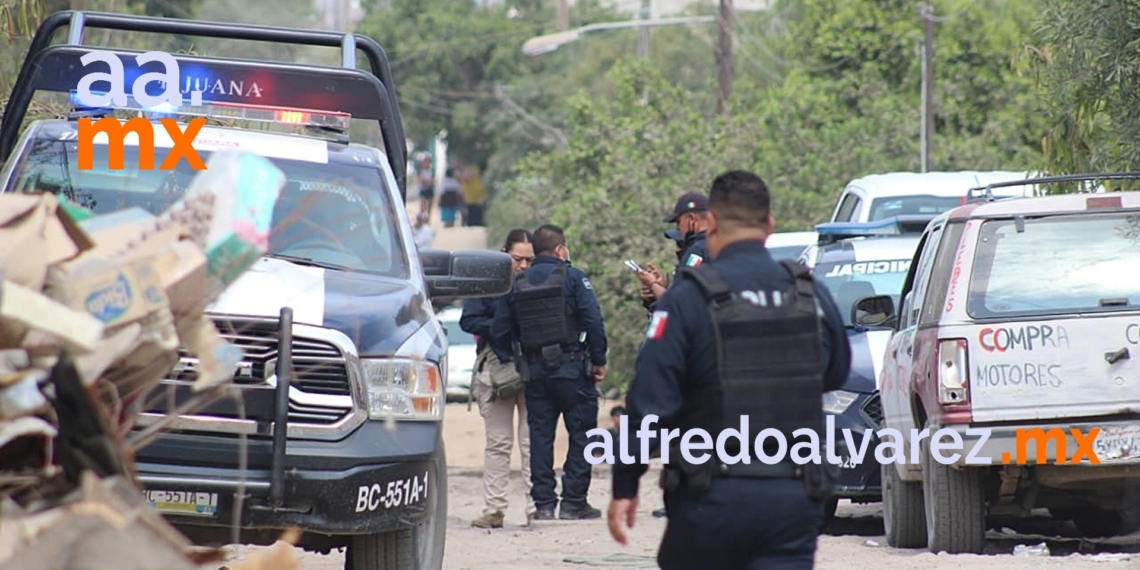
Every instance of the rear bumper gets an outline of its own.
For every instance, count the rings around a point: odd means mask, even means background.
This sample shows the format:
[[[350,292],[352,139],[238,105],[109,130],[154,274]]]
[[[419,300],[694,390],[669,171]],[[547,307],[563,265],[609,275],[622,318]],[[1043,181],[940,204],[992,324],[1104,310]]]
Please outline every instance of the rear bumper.
[[[1017,464],[1058,464],[1058,458],[1063,459],[1066,466],[1081,467],[1092,467],[1116,465],[1140,465],[1140,419],[1070,423],[1048,423],[1017,425],[953,425],[940,428],[955,433],[963,442],[959,450],[941,452],[945,458],[956,452],[960,455],[952,465],[963,466]],[[1091,448],[1099,460],[1099,466],[1086,456],[1075,462],[1070,461],[1083,446]],[[1079,442],[1071,430],[1077,430],[1085,442]],[[1095,438],[1090,437],[1090,432],[1096,428],[1100,432]],[[943,437],[942,441],[950,443],[950,437]],[[1028,437],[1031,432],[1035,437]],[[1062,440],[1063,446],[1057,445]]]
[[[271,446],[264,440],[251,440],[248,445],[249,468],[245,472],[244,499],[239,506],[237,499],[242,479],[236,460],[238,448],[236,439],[205,435],[165,434],[137,454],[138,477],[147,491],[181,491],[216,495],[216,510],[207,509],[201,514],[163,513],[168,521],[202,543],[228,543],[236,511],[239,528],[244,531],[276,531],[295,526],[307,532],[329,536],[378,533],[410,527],[431,515],[428,508],[436,494],[446,492],[440,483],[446,472],[445,458],[439,442],[440,424],[428,422],[399,422],[395,432],[388,432],[380,421],[370,421],[339,442],[289,440],[285,460],[283,503],[274,507],[270,498]]]

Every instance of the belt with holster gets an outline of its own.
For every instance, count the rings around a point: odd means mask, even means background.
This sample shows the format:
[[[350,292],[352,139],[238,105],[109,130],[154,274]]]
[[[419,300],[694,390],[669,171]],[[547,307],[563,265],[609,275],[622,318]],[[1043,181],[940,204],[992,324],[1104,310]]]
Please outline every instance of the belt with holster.
[[[714,476],[732,478],[781,478],[798,479],[803,476],[803,466],[785,460],[775,464],[767,464],[754,460],[750,464],[740,463],[731,465],[720,463]]]
[[[560,355],[555,358],[561,362],[572,362],[583,361],[587,359],[587,353],[584,351],[578,351],[570,352],[562,351]],[[527,356],[527,362],[534,363],[545,362],[548,360],[540,354],[531,354]]]

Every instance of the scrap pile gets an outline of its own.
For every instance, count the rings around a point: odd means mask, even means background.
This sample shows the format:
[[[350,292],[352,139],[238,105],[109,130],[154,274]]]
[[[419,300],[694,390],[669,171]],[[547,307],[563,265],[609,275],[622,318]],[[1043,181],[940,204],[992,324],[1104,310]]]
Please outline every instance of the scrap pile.
[[[0,568],[31,570],[54,568],[94,569],[193,568],[219,555],[219,551],[197,549],[150,507],[135,480],[129,435],[150,393],[178,362],[180,349],[200,359],[193,391],[203,400],[214,397],[231,381],[242,351],[222,339],[204,311],[213,300],[265,252],[274,204],[285,181],[284,175],[266,159],[239,153],[215,153],[178,202],[158,217],[136,207],[98,216],[50,193],[0,193],[0,537]]]

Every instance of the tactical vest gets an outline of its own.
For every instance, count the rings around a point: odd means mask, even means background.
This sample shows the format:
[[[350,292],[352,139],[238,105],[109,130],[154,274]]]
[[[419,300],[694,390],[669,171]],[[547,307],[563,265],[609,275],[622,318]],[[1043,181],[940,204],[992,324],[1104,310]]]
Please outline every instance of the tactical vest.
[[[546,279],[538,283],[531,283],[526,275],[527,271],[521,272],[515,279],[515,312],[520,334],[520,342],[523,352],[528,355],[539,354],[544,347],[572,345],[578,344],[582,328],[576,315],[565,297],[566,266],[560,265],[552,270]]]
[[[784,458],[790,462],[792,446],[806,439],[793,434],[797,429],[808,428],[820,436],[820,453],[826,453],[822,440],[825,423],[822,402],[824,372],[819,311],[810,274],[802,265],[787,260],[780,263],[794,276],[795,286],[783,292],[769,292],[766,298],[749,300],[731,291],[714,266],[686,267],[683,271],[700,285],[708,302],[714,330],[718,365],[718,382],[695,386],[685,395],[686,403],[680,417],[681,430],[702,428],[715,438],[725,429],[740,430],[742,416],[748,416],[747,444],[752,465],[759,463],[755,440],[761,429],[777,429],[785,436]],[[686,470],[708,471],[724,468],[714,459],[700,466],[685,466]],[[725,455],[737,456],[741,448],[736,438],[728,438]],[[779,452],[775,438],[766,438],[765,455],[772,456]],[[678,452],[677,459],[685,462]]]

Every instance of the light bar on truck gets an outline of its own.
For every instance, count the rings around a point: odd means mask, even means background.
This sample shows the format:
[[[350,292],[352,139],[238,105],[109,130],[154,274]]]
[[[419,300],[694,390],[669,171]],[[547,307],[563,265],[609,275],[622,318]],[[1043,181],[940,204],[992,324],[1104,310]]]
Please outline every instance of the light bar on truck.
[[[157,106],[147,107],[138,102],[132,95],[128,94],[126,106],[108,105],[100,109],[123,109],[168,116],[190,116],[220,119],[242,120],[266,123],[295,125],[300,126],[324,128],[346,133],[351,125],[351,115],[346,113],[245,104],[214,102],[204,102],[199,106],[185,104],[177,108],[165,102]],[[80,101],[76,90],[70,92],[71,105],[77,109],[92,109]]]
[[[924,215],[901,215],[872,222],[836,222],[822,223],[815,226],[819,245],[826,245],[840,240],[865,237],[888,236],[897,236],[914,233],[921,233],[925,228],[936,216]]]

